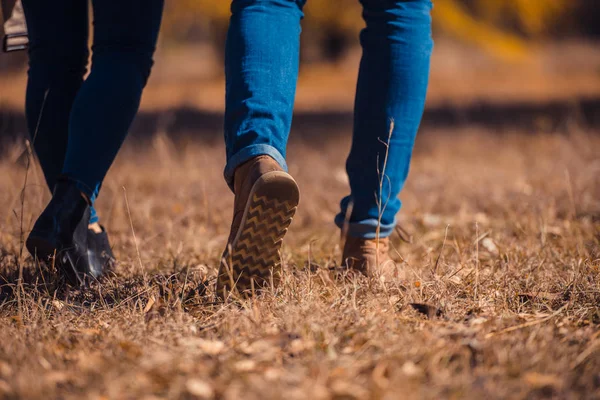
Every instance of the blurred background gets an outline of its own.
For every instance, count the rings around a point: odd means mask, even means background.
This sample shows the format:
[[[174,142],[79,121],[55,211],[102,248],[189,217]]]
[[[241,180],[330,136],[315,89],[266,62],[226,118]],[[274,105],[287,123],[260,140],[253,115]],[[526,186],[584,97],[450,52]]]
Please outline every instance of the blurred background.
[[[595,126],[600,123],[600,4],[595,0],[435,0],[433,13],[435,48],[432,61],[430,87],[424,124],[442,124],[480,123],[494,125],[516,125],[530,129],[557,130],[565,120],[574,118]],[[142,109],[133,131],[154,131],[161,128],[206,130],[215,133],[220,130],[224,99],[223,59],[225,39],[229,15],[229,2],[210,0],[179,0],[167,2],[155,67],[143,99]],[[357,35],[363,26],[360,3],[356,0],[308,0],[303,23],[301,65],[296,106],[298,115],[327,114],[335,121],[342,114],[351,113],[360,51]],[[26,74],[26,53],[0,54],[0,132],[11,136],[24,129],[22,115]]]

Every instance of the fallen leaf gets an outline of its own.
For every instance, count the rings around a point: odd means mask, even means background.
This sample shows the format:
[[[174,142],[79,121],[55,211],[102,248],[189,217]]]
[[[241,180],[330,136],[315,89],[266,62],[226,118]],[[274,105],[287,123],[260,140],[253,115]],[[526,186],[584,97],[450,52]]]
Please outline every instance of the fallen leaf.
[[[12,391],[11,387],[6,381],[2,380],[0,380],[0,394],[4,394],[7,395],[11,393]]]
[[[543,374],[536,372],[529,372],[524,375],[524,381],[533,387],[539,389],[548,387],[557,388],[561,386],[562,382],[558,376],[554,375],[547,374]]]
[[[200,338],[185,338],[180,341],[181,344],[187,347],[193,348],[198,350],[203,353],[213,356],[220,354],[225,348],[225,344],[223,342],[216,340],[208,340]]]
[[[440,215],[425,213],[423,216],[422,221],[423,225],[427,227],[434,227],[438,226],[442,224],[442,218]]]
[[[235,363],[234,368],[239,372],[248,372],[254,370],[256,367],[256,362],[248,359],[249,360],[242,360]]]
[[[280,379],[282,374],[280,370],[273,368],[268,368],[264,373],[265,380],[266,379],[270,381],[274,381]]]
[[[52,384],[57,384],[67,382],[69,379],[69,374],[63,371],[53,371],[48,373],[44,376],[46,380]]]
[[[0,361],[0,376],[7,376],[11,375],[13,370],[11,366],[7,363],[3,361]]]
[[[266,340],[257,340],[251,343],[247,343],[247,342],[240,344],[239,349],[243,352],[248,355],[271,353],[276,350],[277,350],[277,346],[273,342]]]
[[[214,398],[214,391],[212,387],[206,382],[202,380],[193,378],[187,381],[185,386],[188,393],[201,399],[210,399]]]
[[[372,372],[371,376],[374,382],[381,388],[387,388],[389,384],[389,377],[388,379],[389,371],[389,366],[387,362],[383,361],[384,362],[378,362],[374,368]]]
[[[556,226],[549,226],[547,227],[546,228],[546,233],[557,236],[562,236],[563,234],[563,232],[561,228]]]
[[[489,218],[486,214],[479,212],[475,214],[474,218],[477,223],[485,225],[489,224]]]
[[[51,304],[52,304],[52,306],[58,310],[62,310],[65,306],[65,303],[59,300],[53,300]]]
[[[499,254],[499,250],[495,243],[491,238],[487,237],[483,239],[481,243],[483,248],[489,252],[490,253],[495,255]]]
[[[145,307],[143,311],[145,314],[149,312],[152,308],[156,301],[153,295],[148,301],[148,302]]]
[[[70,332],[82,334],[84,336],[89,336],[91,337],[100,335],[101,331],[97,329],[87,329],[83,328],[85,329],[74,329]]]
[[[294,339],[296,340],[291,341],[289,345],[288,349],[290,353],[298,355],[298,354],[311,348],[315,346],[313,341],[300,339]]]
[[[368,397],[368,393],[366,389],[358,384],[350,380],[346,379],[337,379],[332,382],[330,386],[331,390],[334,394],[334,398],[355,399],[362,399]]]
[[[415,363],[411,361],[407,361],[402,365],[401,370],[406,376],[412,377],[416,377],[421,375],[422,374],[422,370]]]

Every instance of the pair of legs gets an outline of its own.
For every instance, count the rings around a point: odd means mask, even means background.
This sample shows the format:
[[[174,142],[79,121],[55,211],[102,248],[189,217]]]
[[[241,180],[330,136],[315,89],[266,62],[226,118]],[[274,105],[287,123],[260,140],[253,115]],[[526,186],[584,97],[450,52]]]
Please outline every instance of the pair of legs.
[[[93,206],[105,176],[123,142],[139,106],[141,95],[150,73],[163,10],[163,0],[92,0],[94,27],[91,72],[85,80],[89,55],[88,44],[88,0],[22,0],[29,33],[29,66],[26,99],[26,115],[31,139],[53,197],[34,225],[26,244],[29,251],[40,260],[52,257],[65,275],[74,282],[82,283],[86,276],[99,277],[113,260],[106,232],[99,228],[97,214]]]
[[[352,207],[348,228],[349,236],[370,239],[375,238],[379,226],[379,237],[387,237],[393,232],[396,215],[401,205],[398,195],[407,177],[414,142],[423,111],[428,81],[430,55],[432,50],[430,0],[361,0],[366,28],[359,34],[363,52],[356,91],[352,147],[346,165],[350,183],[350,195],[341,200],[341,209],[335,220],[339,228],[344,224],[350,203]],[[259,155],[269,155],[286,170],[286,147],[291,124],[299,61],[300,21],[305,0],[232,0],[232,14],[226,48],[226,97],[225,134],[227,153],[226,179],[232,188],[234,172],[241,164]],[[386,153],[388,154],[381,194],[380,184]],[[391,120],[395,128],[389,140]]]
[[[91,200],[91,223],[99,221],[93,205],[105,176],[124,140],[139,106],[142,90],[146,83],[153,63],[153,57],[161,20],[163,0],[96,0],[92,1],[94,26],[91,74],[84,81],[89,57],[88,42],[88,2],[84,0],[22,0],[29,33],[29,65],[26,101],[26,115],[31,139],[49,187],[52,191],[60,175],[75,181],[79,189]]]
[[[217,282],[217,294],[225,296],[234,286],[242,290],[250,290],[256,282],[268,283],[277,277],[280,267],[277,254],[299,200],[297,185],[286,172],[286,147],[291,124],[298,71],[302,10],[306,0],[232,0],[232,13],[226,47],[226,93],[225,134],[227,157],[225,178],[236,196],[231,234],[221,264]],[[352,147],[346,165],[351,193],[343,199],[335,222],[340,228],[347,227],[347,238],[342,261],[355,257],[359,263],[354,268],[369,273],[372,266],[380,268],[379,254],[387,249],[387,238],[393,231],[401,204],[398,195],[407,177],[414,141],[423,112],[428,80],[430,55],[432,50],[430,0],[361,0],[366,27],[360,33],[360,42],[363,50],[356,93]]]

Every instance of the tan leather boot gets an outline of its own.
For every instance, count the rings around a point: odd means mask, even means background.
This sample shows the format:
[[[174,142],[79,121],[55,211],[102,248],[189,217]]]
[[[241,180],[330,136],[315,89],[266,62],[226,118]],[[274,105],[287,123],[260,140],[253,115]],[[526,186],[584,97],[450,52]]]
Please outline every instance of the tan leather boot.
[[[389,254],[389,238],[379,238],[379,248],[376,239],[367,239],[352,237],[348,236],[345,242],[342,259],[342,267],[350,268],[363,274],[369,276],[373,276],[378,278],[382,278],[386,281],[396,280],[402,278],[401,272],[396,264],[391,258]]]
[[[239,166],[234,173],[234,189],[235,197],[233,218],[228,242],[221,261],[216,284],[217,296],[224,300],[234,287],[242,294],[247,294],[252,288],[259,289],[279,282],[281,269],[280,249],[299,202],[299,192],[297,184],[291,176],[283,170],[277,162],[267,155],[256,157]]]

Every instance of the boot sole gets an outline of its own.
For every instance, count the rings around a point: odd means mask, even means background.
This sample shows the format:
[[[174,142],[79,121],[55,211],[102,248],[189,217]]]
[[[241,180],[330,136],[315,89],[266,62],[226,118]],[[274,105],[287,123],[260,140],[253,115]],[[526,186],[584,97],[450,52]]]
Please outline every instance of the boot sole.
[[[283,239],[294,216],[299,202],[299,190],[296,182],[290,175],[284,172],[277,171],[264,174],[254,184],[248,198],[240,226],[230,248],[226,249],[220,265],[217,282],[217,295],[225,298],[233,286],[242,294],[247,294],[255,289],[278,284],[281,272],[281,262],[280,251]]]

